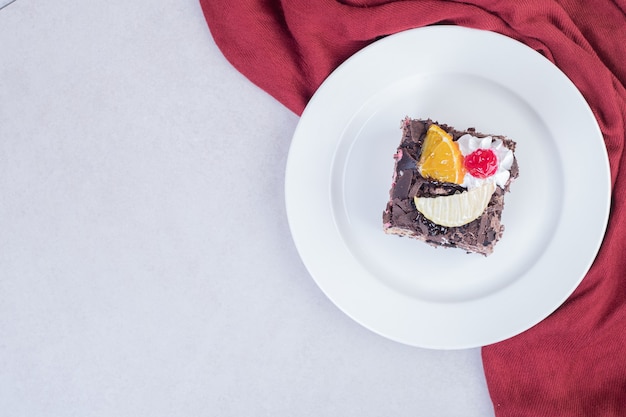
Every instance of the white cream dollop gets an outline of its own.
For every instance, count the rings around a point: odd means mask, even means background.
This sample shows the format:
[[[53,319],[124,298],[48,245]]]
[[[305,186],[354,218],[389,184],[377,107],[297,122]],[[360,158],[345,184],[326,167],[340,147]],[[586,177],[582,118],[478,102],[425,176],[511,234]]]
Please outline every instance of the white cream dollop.
[[[498,168],[495,174],[489,177],[483,179],[474,177],[466,171],[463,182],[461,185],[469,189],[479,187],[485,183],[493,181],[503,189],[510,177],[510,171],[513,161],[513,152],[505,146],[501,139],[494,139],[490,136],[481,138],[473,136],[469,134],[465,134],[458,139],[457,143],[462,154],[465,157],[478,149],[489,149],[493,150],[497,158]]]

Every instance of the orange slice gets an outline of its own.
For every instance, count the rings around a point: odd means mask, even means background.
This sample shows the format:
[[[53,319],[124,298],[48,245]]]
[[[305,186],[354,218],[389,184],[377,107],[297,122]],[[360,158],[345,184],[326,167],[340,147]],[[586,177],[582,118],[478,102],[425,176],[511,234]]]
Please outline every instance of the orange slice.
[[[462,154],[457,143],[453,141],[452,136],[435,124],[432,124],[428,130],[423,144],[422,151],[419,162],[420,172],[423,177],[433,179],[438,181],[458,184],[462,184],[465,173]]]

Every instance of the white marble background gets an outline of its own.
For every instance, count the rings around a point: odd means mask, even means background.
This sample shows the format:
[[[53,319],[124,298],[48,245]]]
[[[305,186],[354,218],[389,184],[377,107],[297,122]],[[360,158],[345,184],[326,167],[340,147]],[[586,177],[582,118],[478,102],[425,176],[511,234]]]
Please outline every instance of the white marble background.
[[[197,0],[78,1],[17,0],[0,11],[0,415],[8,417],[67,416],[168,416],[439,416],[490,417],[493,411],[484,378],[479,350],[435,351],[404,346],[375,335],[347,318],[320,292],[299,259],[289,233],[284,206],[283,179],[288,149],[298,118],[232,68],[215,47]]]

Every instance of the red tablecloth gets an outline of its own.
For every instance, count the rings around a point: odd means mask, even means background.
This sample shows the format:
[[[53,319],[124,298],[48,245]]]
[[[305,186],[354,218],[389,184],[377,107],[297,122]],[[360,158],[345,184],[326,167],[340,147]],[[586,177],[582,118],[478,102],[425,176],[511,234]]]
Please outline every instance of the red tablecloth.
[[[553,315],[519,336],[482,348],[484,369],[496,416],[626,416],[626,208],[626,169],[622,156],[626,133],[626,0],[523,0],[517,1],[475,0],[459,1],[425,0],[390,1],[386,0],[237,0],[200,0],[212,36],[225,56],[238,71],[299,115],[322,81],[349,56],[380,37],[408,29],[436,24],[453,24],[497,32],[518,40],[540,52],[558,66],[576,85],[589,103],[600,125],[609,155],[612,183],[612,206],[608,230],[596,261],[576,292]],[[592,175],[594,167],[581,167]]]

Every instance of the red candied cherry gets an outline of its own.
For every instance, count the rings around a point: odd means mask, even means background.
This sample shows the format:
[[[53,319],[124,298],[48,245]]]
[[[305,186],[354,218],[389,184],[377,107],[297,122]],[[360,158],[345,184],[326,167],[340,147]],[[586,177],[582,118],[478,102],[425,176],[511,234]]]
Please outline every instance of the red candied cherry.
[[[498,164],[497,157],[494,151],[490,149],[478,149],[473,152],[464,158],[464,165],[468,173],[474,177],[477,178],[483,179],[495,174],[498,168]]]

